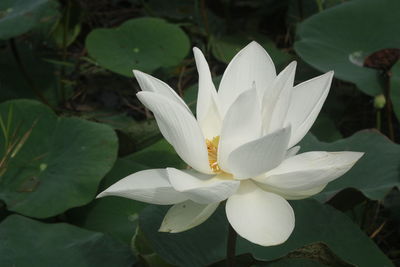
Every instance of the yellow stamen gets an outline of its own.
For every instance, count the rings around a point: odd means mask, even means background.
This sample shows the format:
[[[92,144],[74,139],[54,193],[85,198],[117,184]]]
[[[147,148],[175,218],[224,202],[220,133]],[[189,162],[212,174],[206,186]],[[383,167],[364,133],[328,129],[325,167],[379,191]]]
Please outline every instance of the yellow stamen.
[[[217,160],[218,146],[220,137],[218,136],[217,136],[212,139],[213,140],[206,139],[206,143],[208,152],[208,156],[210,167],[215,173],[220,173],[221,171],[221,170],[218,164]]]

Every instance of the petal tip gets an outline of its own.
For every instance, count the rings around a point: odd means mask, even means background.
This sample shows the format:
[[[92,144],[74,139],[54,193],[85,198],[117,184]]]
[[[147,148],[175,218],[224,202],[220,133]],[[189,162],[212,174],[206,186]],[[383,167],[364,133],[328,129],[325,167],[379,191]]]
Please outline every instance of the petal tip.
[[[251,47],[249,46],[258,47],[263,47],[256,41],[254,40],[250,42],[247,46],[248,46]]]
[[[193,47],[192,50],[194,54],[201,52],[201,50],[197,47]]]
[[[172,233],[172,229],[169,229],[171,228],[165,226],[163,222],[158,230],[158,232],[168,233]]]
[[[98,199],[109,195],[108,192],[104,191],[100,193],[94,198]]]
[[[292,68],[296,68],[297,66],[297,61],[296,60],[292,61],[291,63],[289,63],[288,67]]]
[[[132,71],[135,77],[138,75],[140,75],[138,76],[145,74],[139,70],[135,69],[132,70]]]

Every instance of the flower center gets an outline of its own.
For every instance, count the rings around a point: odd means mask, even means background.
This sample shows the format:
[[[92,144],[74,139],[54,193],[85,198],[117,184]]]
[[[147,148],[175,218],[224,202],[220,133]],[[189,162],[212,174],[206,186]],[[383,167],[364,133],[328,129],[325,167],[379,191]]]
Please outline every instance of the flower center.
[[[218,173],[222,172],[218,164],[217,160],[218,150],[218,146],[220,138],[220,136],[217,136],[212,139],[213,140],[206,139],[206,142],[208,154],[209,163],[210,167],[213,171],[213,172]]]

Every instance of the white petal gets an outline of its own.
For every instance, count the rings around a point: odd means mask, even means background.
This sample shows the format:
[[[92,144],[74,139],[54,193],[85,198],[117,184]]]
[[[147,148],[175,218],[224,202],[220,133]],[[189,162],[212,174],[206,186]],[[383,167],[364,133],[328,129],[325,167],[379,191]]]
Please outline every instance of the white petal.
[[[241,93],[251,88],[254,82],[257,89],[259,97],[258,98],[260,102],[264,93],[264,92],[276,77],[276,71],[272,60],[262,46],[255,42],[252,42],[244,48],[232,59],[224,73],[220,84],[218,93],[220,97],[221,105],[221,111],[223,115],[226,113],[230,106]]]
[[[320,185],[316,187],[306,190],[292,190],[286,189],[282,190],[278,188],[271,187],[271,186],[256,182],[257,185],[259,186],[263,189],[270,192],[275,193],[279,195],[288,200],[297,200],[304,199],[310,197],[319,193],[325,188],[327,184]]]
[[[176,204],[170,208],[165,216],[160,228],[159,231],[162,232],[179,233],[190,229],[199,225],[208,219],[212,215],[219,205],[219,202],[209,204],[207,205],[195,203],[195,202],[189,200],[182,203]]]
[[[218,164],[224,171],[229,172],[228,157],[231,152],[242,145],[251,141],[258,139],[262,135],[261,113],[259,104],[257,98],[257,91],[253,88],[242,93],[230,107],[223,121],[218,150]]]
[[[256,181],[285,192],[285,190],[293,191],[295,190],[304,191],[325,185],[331,181],[341,176],[349,170],[361,157],[364,153],[356,152],[308,152],[300,154],[283,161],[281,165],[265,174],[261,177],[257,177]]]
[[[196,62],[198,72],[199,76],[199,86],[197,102],[197,112],[196,110],[197,119],[202,130],[204,135],[207,139],[211,139],[216,136],[220,135],[221,123],[221,119],[218,108],[218,96],[214,85],[212,79],[208,64],[202,53],[196,46],[193,50]]]
[[[333,76],[333,71],[327,73],[302,83],[294,87],[291,101],[286,118],[286,123],[292,124],[292,132],[291,139],[288,146],[291,147],[299,142],[309,130],[317,117],[325,100],[328,95]]]
[[[287,150],[286,152],[285,159],[295,156],[299,151],[301,147],[300,146],[296,146],[294,147],[293,147]]]
[[[288,110],[292,95],[293,90],[293,86],[295,74],[297,63],[294,61],[285,68],[277,77],[274,81],[271,87],[267,89],[264,95],[262,105],[262,110],[264,129],[264,133],[269,133],[274,131],[283,127]]]
[[[286,156],[286,150],[290,136],[290,127],[286,127],[258,139],[245,144],[233,151],[228,158],[228,167],[235,178],[240,179],[255,177],[272,169],[279,165]]]
[[[108,196],[118,196],[136,200],[153,204],[168,205],[182,202],[188,199],[184,194],[178,192],[173,188],[168,179],[167,170],[163,169],[151,169],[138,172],[130,175],[120,180],[99,194],[97,198]]]
[[[239,235],[253,243],[263,246],[271,246],[280,244],[286,241],[294,229],[295,219],[293,210],[287,201],[280,196],[263,190],[250,181],[243,181],[237,193],[228,199],[226,205],[226,212],[228,220],[234,229]]]
[[[185,107],[189,112],[190,110],[186,104],[171,87],[164,82],[152,76],[137,70],[133,70],[133,72],[142,90],[145,91],[152,92],[163,95],[172,101],[174,101],[179,104],[180,104]]]
[[[214,176],[209,176],[202,174],[197,173],[189,170],[183,171],[172,168],[168,168],[169,179],[173,187],[178,191],[183,193],[190,199],[195,202],[202,204],[207,204],[211,203],[220,202],[226,199],[234,193],[235,193],[240,183],[240,182],[234,180],[222,175]]]
[[[178,105],[164,96],[150,92],[140,92],[136,95],[142,103],[153,112],[161,132],[166,139],[174,148],[177,153],[188,165],[201,172],[208,173],[213,173],[209,166],[207,149],[204,137],[196,120],[192,114],[180,105]]]

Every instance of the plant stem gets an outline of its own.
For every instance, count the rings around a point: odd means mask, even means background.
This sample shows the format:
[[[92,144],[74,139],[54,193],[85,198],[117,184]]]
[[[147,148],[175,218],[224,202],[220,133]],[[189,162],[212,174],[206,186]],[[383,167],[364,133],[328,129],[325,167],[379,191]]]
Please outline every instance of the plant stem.
[[[23,64],[16,45],[15,42],[14,38],[9,39],[9,43],[14,59],[17,64],[19,70],[33,92],[43,103],[51,107],[49,103],[43,95],[36,87],[33,81],[29,75]]]
[[[207,35],[207,39],[209,39],[210,33],[208,19],[206,7],[205,2],[204,0],[200,0],[200,9],[201,15],[204,25],[205,30]]]
[[[381,111],[380,109],[376,109],[376,127],[380,132],[382,131],[381,128]]]
[[[228,233],[227,246],[227,266],[230,267],[234,267],[235,265],[236,247],[237,234],[236,232],[230,224],[229,225]]]
[[[387,115],[388,131],[389,137],[393,142],[395,138],[394,135],[394,129],[393,125],[392,112],[393,108],[392,107],[392,102],[390,98],[390,89],[388,88],[387,100],[386,109]]]
[[[323,10],[323,0],[316,0],[316,3],[318,8],[318,12],[322,12]]]
[[[62,48],[62,61],[65,62],[67,58],[67,42],[70,17],[71,2],[67,1],[64,24],[63,27]],[[61,99],[62,103],[64,103],[66,99],[65,85],[63,81],[64,78],[66,74],[66,70],[64,65],[61,66],[60,77],[60,87]]]

